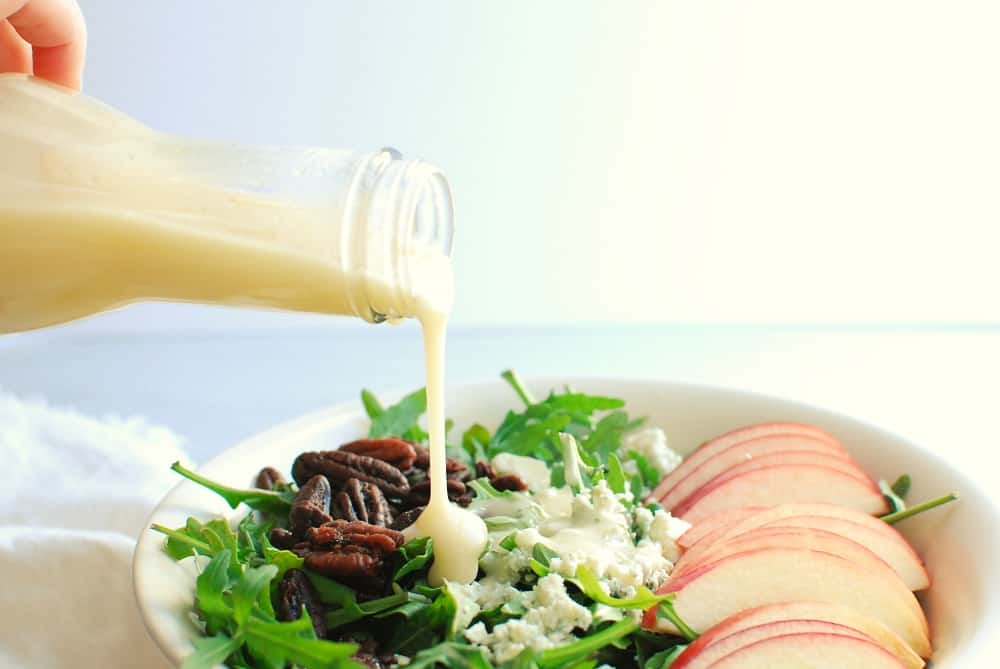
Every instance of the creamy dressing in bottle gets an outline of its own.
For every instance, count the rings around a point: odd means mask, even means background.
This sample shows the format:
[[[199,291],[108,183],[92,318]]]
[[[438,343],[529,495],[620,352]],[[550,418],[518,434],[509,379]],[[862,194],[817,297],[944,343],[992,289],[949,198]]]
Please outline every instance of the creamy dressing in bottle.
[[[488,534],[480,517],[448,502],[445,477],[444,340],[453,287],[451,259],[452,208],[447,183],[435,167],[416,161],[405,161],[389,149],[367,154],[323,149],[249,148],[194,142],[161,134],[90,98],[23,75],[0,75],[0,334],[53,325],[136,301],[157,299],[354,315],[373,321],[416,317],[423,329],[426,355],[431,497],[424,513],[405,535],[432,537],[436,552],[430,580],[474,581]]]

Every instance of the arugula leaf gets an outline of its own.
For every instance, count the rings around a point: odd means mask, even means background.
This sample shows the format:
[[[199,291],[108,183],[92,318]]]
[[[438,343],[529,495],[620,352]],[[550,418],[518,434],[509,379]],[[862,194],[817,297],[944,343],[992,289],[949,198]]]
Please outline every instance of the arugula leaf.
[[[906,497],[911,487],[911,477],[907,474],[901,474],[891,486],[892,492],[897,496],[902,499]]]
[[[517,394],[525,404],[529,406],[535,403],[534,398],[523,382],[514,370],[508,369],[501,373],[501,378],[509,383]]]
[[[462,447],[473,462],[489,460],[486,450],[491,438],[489,430],[480,424],[475,423],[462,434]]]
[[[361,401],[366,413],[370,419],[375,419],[382,415],[385,411],[385,409],[374,393],[367,389],[363,389],[361,392]]]
[[[532,556],[529,562],[529,567],[540,577],[544,576],[550,573],[551,560],[559,557],[557,553],[553,551],[541,543],[536,543],[533,547],[532,552]]]
[[[219,518],[203,523],[190,516],[184,528],[171,529],[155,524],[150,529],[166,535],[167,539],[164,545],[164,551],[174,559],[179,560],[189,556],[200,555],[207,557],[214,557],[225,550],[228,554],[229,570],[233,576],[238,576],[241,570],[236,535],[225,519]]]
[[[227,601],[225,593],[230,584],[230,580],[228,571],[231,554],[228,550],[223,550],[215,556],[196,579],[195,594],[198,608],[205,622],[207,634],[214,635],[221,631],[226,631],[233,616],[233,609]]]
[[[878,482],[879,489],[890,508],[890,513],[898,513],[906,508],[905,502],[896,494],[888,483],[884,479],[880,479]]]
[[[620,494],[624,494],[628,489],[628,483],[621,462],[615,454],[611,453],[608,457],[608,467],[607,480],[609,488],[614,492]]]
[[[288,514],[294,494],[291,490],[266,490],[254,488],[248,489],[233,488],[210,480],[183,466],[178,461],[172,464],[171,469],[186,478],[218,494],[234,509],[242,503],[254,509],[285,516]]]
[[[253,617],[249,618],[242,630],[250,656],[264,662],[267,667],[283,668],[290,663],[309,669],[334,669],[349,668],[364,669],[364,665],[349,659],[357,650],[357,644],[333,642],[316,638],[312,623],[307,612],[303,611],[302,617],[297,620],[289,622],[280,622]]]
[[[689,646],[686,645],[679,645],[659,652],[651,656],[643,665],[642,669],[669,669],[678,656]]]
[[[894,524],[908,518],[945,504],[958,500],[959,498],[958,493],[951,493],[926,501],[922,503],[881,516],[881,520],[889,524]]]
[[[457,642],[444,642],[418,652],[406,666],[410,669],[432,669],[439,666],[458,669],[495,669],[488,660],[482,648]]]
[[[660,481],[661,476],[658,470],[650,464],[644,456],[635,450],[629,450],[627,456],[634,461],[641,477],[645,487],[650,488],[655,488]]]
[[[223,662],[231,655],[239,649],[242,644],[242,640],[222,635],[199,638],[194,641],[195,652],[186,657],[182,664],[180,669],[212,669]]]
[[[608,414],[599,420],[592,433],[583,440],[581,444],[583,450],[599,456],[603,462],[609,454],[615,452],[619,448],[622,436],[628,423],[628,415],[622,411],[615,411]]]
[[[454,632],[454,623],[458,608],[457,600],[445,587],[437,590],[436,598],[429,604],[414,611],[394,626],[385,644],[386,651],[410,655],[444,640],[450,640]]]
[[[325,618],[328,628],[334,629],[367,617],[384,612],[407,603],[409,599],[409,593],[397,585],[393,584],[394,594],[357,604],[355,592],[344,586],[351,594],[341,600],[341,608],[333,610],[327,612]],[[320,592],[321,600],[324,594]]]
[[[644,586],[639,587],[634,597],[627,599],[623,599],[611,596],[602,589],[599,580],[591,570],[584,565],[579,565],[573,581],[587,597],[598,603],[617,608],[646,610],[654,606],[674,599],[674,594],[667,594],[657,595]]]
[[[425,413],[427,404],[426,389],[422,388],[405,396],[397,403],[386,408],[376,415],[372,416],[369,437],[374,438],[397,436],[414,441],[424,443],[427,439],[427,433],[419,425],[419,419]],[[370,396],[369,404],[374,397],[369,391],[365,391]],[[369,409],[366,403],[366,411]]]
[[[268,596],[268,607],[270,604],[268,586],[277,574],[278,568],[274,565],[265,565],[259,567],[246,570],[241,578],[232,589],[232,615],[238,625],[245,625],[250,615],[252,609],[264,593]]]
[[[601,649],[619,640],[627,637],[640,628],[637,622],[627,619],[611,625],[567,645],[546,650],[540,653],[537,662],[538,666],[542,669],[552,669],[569,665],[575,662],[581,661]]]
[[[409,541],[397,550],[404,557],[404,563],[398,568],[393,576],[393,581],[398,581],[408,574],[427,569],[433,557],[433,540],[429,537],[423,537]]]

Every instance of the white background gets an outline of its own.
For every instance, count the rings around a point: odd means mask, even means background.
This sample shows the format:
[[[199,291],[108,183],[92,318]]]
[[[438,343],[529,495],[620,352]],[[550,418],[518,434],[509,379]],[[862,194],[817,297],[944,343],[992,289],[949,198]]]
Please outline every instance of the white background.
[[[91,34],[86,90],[155,127],[184,134],[244,142],[311,144],[369,149],[389,145],[440,164],[453,182],[461,221],[456,256],[459,290],[455,319],[458,323],[917,321],[994,321],[1000,318],[998,244],[1000,240],[1000,85],[1000,3],[915,0],[702,2],[242,2],[81,0]],[[314,322],[309,319],[147,304],[76,325],[85,330],[231,327]]]

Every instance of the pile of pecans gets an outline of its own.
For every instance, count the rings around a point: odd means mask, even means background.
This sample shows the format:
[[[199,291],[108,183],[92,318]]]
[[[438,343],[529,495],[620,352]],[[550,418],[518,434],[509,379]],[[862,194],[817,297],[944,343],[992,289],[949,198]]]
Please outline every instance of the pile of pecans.
[[[335,450],[301,453],[293,463],[292,476],[298,488],[289,516],[287,528],[275,528],[270,535],[271,544],[289,550],[303,557],[306,568],[342,582],[357,591],[360,598],[378,596],[389,589],[395,553],[405,540],[400,531],[414,522],[430,499],[429,450],[399,437],[354,440]],[[308,578],[299,570],[288,570],[280,585],[278,615],[283,620],[299,619],[303,606],[310,614],[317,636],[327,637],[322,606]],[[450,458],[445,462],[449,500],[465,506],[470,503],[475,493],[465,484],[473,475],[464,463]],[[476,465],[476,476],[487,477],[498,490],[525,490],[527,486],[517,476],[497,476],[488,463],[481,462]],[[272,467],[265,467],[257,476],[255,486],[269,490],[287,484],[281,474]],[[365,649],[355,658],[377,669],[385,664],[373,649]]]

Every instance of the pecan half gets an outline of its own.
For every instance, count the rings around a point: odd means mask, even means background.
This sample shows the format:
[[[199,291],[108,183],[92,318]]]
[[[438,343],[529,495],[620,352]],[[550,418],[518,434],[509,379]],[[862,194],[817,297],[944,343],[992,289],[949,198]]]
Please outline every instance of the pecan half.
[[[339,488],[343,483],[352,478],[375,484],[387,495],[394,497],[403,497],[409,493],[410,486],[408,480],[398,468],[384,461],[368,456],[338,450],[338,451],[309,452],[300,454],[295,460],[292,470],[293,477],[299,484],[320,473],[328,478],[331,484]]]
[[[308,480],[300,489],[293,501],[289,516],[289,521],[291,533],[296,536],[301,536],[310,528],[321,525],[332,520],[329,511],[332,491],[328,479],[322,475],[317,474]]]
[[[292,548],[297,542],[295,535],[287,529],[278,527],[271,530],[269,536],[270,543],[275,547],[288,550]]]
[[[403,506],[408,509],[414,507],[421,506],[425,506],[429,503],[431,491],[431,481],[426,480],[412,486],[410,493],[403,501]],[[451,479],[447,479],[447,483],[448,497],[450,501],[461,503],[467,491],[465,484],[460,481]]]
[[[253,486],[260,489],[269,490],[274,489],[276,486],[287,483],[284,477],[277,469],[271,467],[264,467],[257,475]]]
[[[470,475],[466,464],[453,458],[446,458],[446,475],[448,479],[465,480]],[[414,461],[414,465],[417,469],[428,470],[430,466],[430,458],[429,449],[421,446],[414,446],[416,453],[416,457]]]
[[[417,454],[413,444],[400,438],[393,437],[374,439],[361,439],[342,445],[339,450],[375,458],[389,463],[403,471],[411,468],[414,464]]]
[[[304,565],[317,572],[346,582],[356,587],[363,588],[384,584],[383,568],[385,561],[404,541],[403,535],[398,532],[359,521],[334,520],[318,528],[310,528],[307,533],[309,543],[304,552]]]
[[[528,489],[528,485],[519,477],[515,475],[498,475],[493,466],[489,463],[482,461],[477,461],[475,466],[477,476],[481,478],[487,478],[491,485],[498,491],[523,491]]]
[[[298,620],[301,616],[303,607],[308,612],[317,637],[322,639],[326,636],[327,630],[325,620],[324,609],[312,584],[303,571],[296,569],[289,569],[278,586],[278,604],[277,609],[278,619],[284,621]]]
[[[343,490],[334,495],[332,503],[331,513],[336,518],[352,521],[360,520],[370,524],[384,527],[389,525],[392,521],[392,514],[389,504],[379,488],[371,483],[363,483],[353,478],[345,482]]]
[[[391,529],[401,531],[415,523],[425,508],[425,506],[417,506],[398,515],[393,521],[390,526]]]

